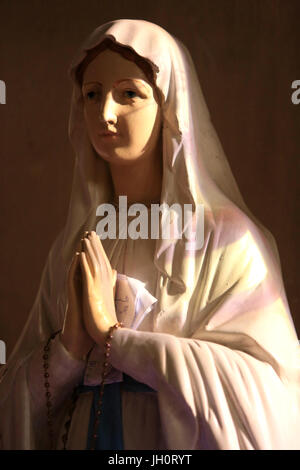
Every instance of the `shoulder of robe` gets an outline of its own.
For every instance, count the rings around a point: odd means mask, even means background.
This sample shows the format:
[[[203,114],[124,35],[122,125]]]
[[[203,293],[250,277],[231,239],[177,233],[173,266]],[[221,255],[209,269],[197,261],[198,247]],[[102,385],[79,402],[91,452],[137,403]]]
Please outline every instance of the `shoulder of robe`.
[[[221,295],[225,292],[230,292],[238,286],[239,290],[248,291],[261,283],[267,278],[270,273],[268,255],[270,255],[270,245],[263,233],[251,219],[237,207],[232,205],[218,208],[208,220],[211,239],[208,248],[209,268],[211,283],[210,299],[215,298]]]

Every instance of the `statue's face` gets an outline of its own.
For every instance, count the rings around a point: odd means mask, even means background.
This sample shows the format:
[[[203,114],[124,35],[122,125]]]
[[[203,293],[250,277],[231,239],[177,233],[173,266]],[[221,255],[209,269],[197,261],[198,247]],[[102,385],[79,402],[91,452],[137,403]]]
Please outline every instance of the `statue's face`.
[[[91,143],[98,154],[109,163],[118,164],[127,164],[141,158],[145,158],[153,153],[158,146],[161,127],[161,110],[156,98],[155,89],[146,77],[143,71],[133,62],[125,58],[118,53],[107,49],[101,52],[87,67],[83,76],[82,90],[84,101],[84,115],[88,133]],[[106,136],[102,134],[108,131],[116,132],[118,134]]]

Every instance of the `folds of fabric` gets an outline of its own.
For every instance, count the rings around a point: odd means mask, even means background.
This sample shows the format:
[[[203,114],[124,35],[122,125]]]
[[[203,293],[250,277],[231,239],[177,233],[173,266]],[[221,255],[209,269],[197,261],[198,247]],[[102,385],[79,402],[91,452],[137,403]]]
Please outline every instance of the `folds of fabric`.
[[[297,392],[297,385],[287,383],[279,378],[272,366],[240,350],[244,345],[236,343],[236,350],[213,342],[194,339],[180,338],[165,333],[137,332],[128,329],[122,329],[116,333],[112,341],[112,350],[111,361],[113,366],[129,374],[138,381],[142,381],[157,391],[160,414],[167,449],[256,450],[299,449],[299,396]]]
[[[38,409],[38,390],[43,390],[42,365],[33,368],[34,358],[52,333],[62,328],[67,304],[65,283],[68,270],[78,242],[85,230],[95,230],[97,225],[97,206],[112,200],[112,190],[108,165],[93,149],[85,128],[81,88],[76,79],[76,69],[90,50],[106,38],[133,49],[154,68],[156,83],[163,95],[163,174],[161,204],[192,204],[194,217],[196,204],[202,204],[204,209],[204,238],[200,247],[192,243],[187,247],[184,237],[177,239],[102,241],[113,268],[145,284],[152,302],[152,295],[157,301],[153,310],[145,311],[143,302],[132,307],[131,318],[137,318],[136,331],[128,325],[114,334],[112,352],[112,367],[155,389],[157,395],[122,391],[125,448],[194,449],[300,449],[300,349],[285,293],[277,248],[272,235],[251,213],[242,198],[211,120],[192,59],[182,43],[159,26],[142,20],[119,19],[100,26],[88,37],[75,56],[70,68],[73,85],[69,125],[69,135],[75,154],[73,185],[67,221],[50,251],[35,302],[23,332],[7,364],[0,370],[0,432],[3,449],[28,449],[47,448],[46,432],[37,426],[42,408]],[[83,375],[82,366],[60,349],[65,368],[72,365],[74,374],[64,386],[62,376],[57,377],[57,396],[61,396],[55,420],[57,436],[62,428],[71,386]],[[79,427],[83,420],[88,427],[92,395],[85,392],[79,402],[71,431],[72,448],[85,448],[86,440]],[[150,424],[144,441],[138,430],[147,426],[143,420],[146,414]]]
[[[99,409],[99,404],[100,386],[89,386],[81,384],[76,388],[76,393],[80,394],[92,391],[93,397],[89,422],[87,442],[87,450],[93,447],[97,450],[124,450],[123,432],[122,405],[121,390],[125,390],[135,392],[151,393],[155,391],[145,384],[138,382],[128,375],[123,374],[123,381],[104,385],[104,390],[101,407]],[[97,438],[94,444],[94,425],[98,409],[101,410],[99,425],[96,431]]]

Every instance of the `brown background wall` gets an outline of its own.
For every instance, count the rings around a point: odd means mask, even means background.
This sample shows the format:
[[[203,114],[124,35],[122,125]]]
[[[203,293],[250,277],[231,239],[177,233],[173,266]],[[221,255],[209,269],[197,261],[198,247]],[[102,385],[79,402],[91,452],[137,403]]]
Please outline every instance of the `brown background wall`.
[[[300,150],[299,126],[300,122],[300,107],[291,103],[291,82],[300,78],[299,31],[300,4],[298,0],[165,0],[146,2],[139,0],[114,1],[0,0],[0,79],[7,83],[7,104],[0,106],[1,218],[0,338],[6,342],[8,357],[25,323],[36,295],[42,270],[51,244],[64,223],[67,211],[73,164],[73,154],[66,135],[71,89],[66,71],[73,54],[84,38],[97,26],[111,20],[121,18],[144,19],[157,23],[179,38],[189,49],[194,60],[214,123],[244,197],[253,213],[271,230],[277,241],[282,262],[283,274],[293,317],[300,337],[299,291],[297,287],[298,273],[299,207],[297,214],[298,165]]]

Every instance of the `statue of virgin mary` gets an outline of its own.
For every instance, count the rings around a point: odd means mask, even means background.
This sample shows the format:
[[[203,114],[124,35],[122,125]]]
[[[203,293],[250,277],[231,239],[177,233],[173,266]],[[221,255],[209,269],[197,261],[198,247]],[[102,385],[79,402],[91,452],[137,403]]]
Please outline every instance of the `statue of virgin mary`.
[[[300,378],[299,345],[285,293],[277,249],[272,235],[249,211],[240,193],[211,120],[190,54],[181,42],[158,25],[142,20],[121,19],[101,25],[82,44],[70,67],[73,88],[69,125],[69,134],[75,155],[74,177],[68,215],[64,228],[58,235],[49,253],[36,299],[23,331],[6,365],[0,372],[0,434],[2,449],[184,449],[259,450],[300,449]],[[86,324],[86,335],[92,337],[88,353],[81,357],[77,356],[61,334],[54,334],[63,330],[69,301],[66,285],[78,244],[86,231],[93,240],[96,256],[103,250],[112,269],[117,273],[115,301],[115,317],[124,324],[112,334],[108,356],[109,370],[103,381],[103,344]],[[121,236],[120,226],[115,238],[94,239],[100,219],[99,206],[112,203],[118,214],[117,196],[127,195],[129,202],[144,203],[148,214],[153,204],[190,206],[194,215],[198,206],[203,208],[203,240],[200,246],[181,237],[134,238]],[[94,427],[101,391],[103,399],[100,418]]]

